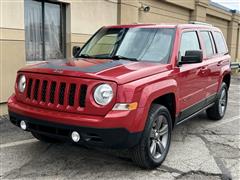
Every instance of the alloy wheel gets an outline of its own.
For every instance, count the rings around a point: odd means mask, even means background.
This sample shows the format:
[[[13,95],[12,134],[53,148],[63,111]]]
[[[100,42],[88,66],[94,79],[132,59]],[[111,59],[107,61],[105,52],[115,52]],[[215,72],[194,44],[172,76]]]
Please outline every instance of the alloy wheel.
[[[158,159],[161,157],[165,150],[167,145],[168,139],[168,123],[166,117],[163,115],[161,115],[157,117],[153,123],[152,130],[151,128],[150,140],[150,144],[149,149],[151,154],[154,159]]]
[[[224,115],[227,103],[227,94],[226,89],[223,89],[220,96],[219,102],[219,106],[218,109],[219,107],[219,112],[222,117]]]

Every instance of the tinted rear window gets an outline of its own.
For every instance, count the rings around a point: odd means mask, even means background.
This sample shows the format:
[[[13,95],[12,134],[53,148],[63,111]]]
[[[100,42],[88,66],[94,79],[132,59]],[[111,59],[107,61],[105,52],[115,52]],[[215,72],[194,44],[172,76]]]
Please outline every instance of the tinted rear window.
[[[213,36],[214,34],[214,39],[216,44],[217,50],[217,52],[223,54],[228,52],[225,41],[221,33],[219,32],[214,32]]]

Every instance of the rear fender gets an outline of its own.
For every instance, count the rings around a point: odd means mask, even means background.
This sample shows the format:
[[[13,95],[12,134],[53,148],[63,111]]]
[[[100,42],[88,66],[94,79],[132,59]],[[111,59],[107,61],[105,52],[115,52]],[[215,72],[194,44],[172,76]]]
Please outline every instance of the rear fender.
[[[218,87],[218,91],[217,91],[218,93],[221,87],[221,85],[223,81],[224,76],[228,74],[232,74],[231,73],[230,63],[226,65],[224,65],[221,69],[219,79]]]

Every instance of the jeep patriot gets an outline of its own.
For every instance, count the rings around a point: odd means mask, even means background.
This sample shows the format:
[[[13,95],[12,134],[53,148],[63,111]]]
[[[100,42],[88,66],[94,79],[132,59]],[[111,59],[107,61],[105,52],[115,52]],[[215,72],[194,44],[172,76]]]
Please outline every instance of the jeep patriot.
[[[230,56],[222,32],[217,28],[207,24],[190,24],[172,25],[140,24],[109,26],[103,27],[94,34],[83,47],[73,47],[73,58],[69,60],[61,60],[47,61],[22,68],[18,71],[15,86],[15,93],[8,99],[8,106],[10,121],[24,130],[31,132],[34,137],[41,141],[52,143],[66,141],[91,146],[114,148],[128,148],[134,162],[141,167],[150,169],[159,166],[165,159],[170,146],[172,129],[177,125],[187,120],[205,109],[208,117],[213,120],[219,120],[223,118],[227,107],[228,91],[230,84]]]

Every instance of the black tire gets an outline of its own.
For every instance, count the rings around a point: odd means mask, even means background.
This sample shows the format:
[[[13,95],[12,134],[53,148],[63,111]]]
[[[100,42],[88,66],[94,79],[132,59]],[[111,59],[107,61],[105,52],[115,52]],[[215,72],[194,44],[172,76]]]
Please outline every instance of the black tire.
[[[63,142],[58,139],[54,138],[41,134],[35,132],[31,132],[33,136],[34,137],[40,141],[42,142],[51,143],[58,143]]]
[[[152,169],[156,167],[160,166],[165,159],[169,150],[171,140],[172,122],[171,116],[167,108],[164,106],[156,104],[153,104],[150,109],[143,134],[139,144],[135,147],[131,149],[132,160],[139,166],[145,169]],[[168,124],[167,131],[167,139],[165,142],[165,147],[163,151],[164,152],[158,153],[162,155],[158,158],[159,159],[154,158],[150,151],[153,142],[153,138],[151,141],[152,132],[154,127],[154,123],[157,127],[156,120],[157,119],[161,117],[167,118],[163,120]],[[155,144],[155,149],[158,146],[158,150],[160,146],[159,146]],[[163,146],[163,140],[162,138],[161,143]]]
[[[206,110],[208,118],[214,120],[219,120],[223,118],[224,117],[227,106],[228,96],[228,88],[225,82],[223,82],[221,86],[220,90],[217,95],[217,97],[215,101],[214,105]],[[224,110],[221,109],[220,106],[223,107],[223,105],[222,96],[225,91],[225,101]]]

